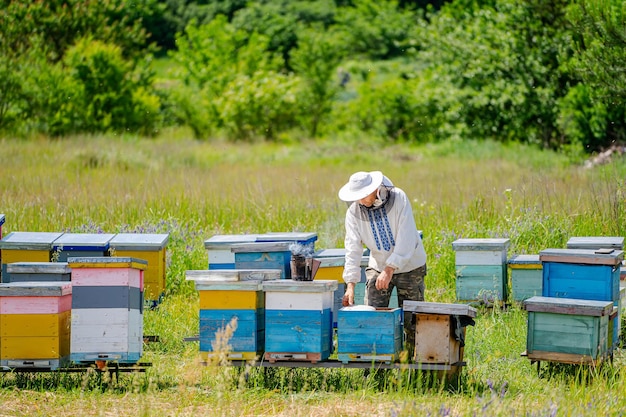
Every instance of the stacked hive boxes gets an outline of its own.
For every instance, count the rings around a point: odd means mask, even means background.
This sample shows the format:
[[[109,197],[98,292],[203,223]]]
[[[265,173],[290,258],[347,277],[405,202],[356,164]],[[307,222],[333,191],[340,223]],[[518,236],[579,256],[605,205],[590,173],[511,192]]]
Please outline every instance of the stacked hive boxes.
[[[331,355],[333,343],[332,313],[333,301],[333,294],[337,287],[337,282],[333,280],[305,281],[281,280],[263,282],[263,288],[265,295],[265,359],[271,362],[286,360],[302,360],[313,362],[325,360]]]
[[[521,302],[533,296],[541,296],[542,292],[543,278],[542,265],[538,254],[534,255],[530,254],[521,254],[513,256],[509,259],[508,264],[510,269],[512,297],[514,301]]]
[[[383,362],[390,363],[399,359],[403,343],[403,314],[401,308],[378,308],[363,306],[355,306],[341,308],[338,313],[337,348],[337,359],[344,363],[353,362]]]
[[[290,265],[292,253],[289,248],[291,244],[290,242],[256,242],[252,243],[245,243],[233,245],[231,249],[235,256],[235,269],[279,269],[281,272],[281,278],[291,278],[291,269]]]
[[[144,297],[145,301],[150,307],[154,307],[162,301],[166,287],[166,249],[170,234],[132,233],[121,233],[114,236],[109,243],[109,248],[111,256],[122,257],[128,257],[147,260],[147,267],[144,273]]]
[[[0,365],[13,368],[46,368],[53,370],[63,366],[68,363],[70,354],[70,332],[72,287],[70,282],[43,282],[13,282],[0,284]]]
[[[613,249],[549,249],[541,251],[540,256],[543,267],[543,297],[564,298],[580,300],[608,301],[614,304],[614,311],[610,315],[609,322],[611,338],[608,342],[611,350],[617,345],[620,333],[619,299],[620,295],[620,267],[624,258],[624,251]]]
[[[2,251],[2,282],[11,282],[10,276],[7,270],[7,265],[16,262],[50,262],[52,256],[53,244],[63,233],[45,232],[12,232],[3,238],[0,242],[0,248]]]
[[[148,262],[139,259],[119,257],[70,257],[67,262],[72,270],[72,285],[71,358],[73,362],[115,361],[121,363],[136,363],[143,354],[143,274]]]
[[[196,289],[199,293],[199,330],[200,352],[204,360],[223,355],[228,359],[248,360],[257,359],[263,354],[265,342],[265,301],[263,291],[263,281],[273,279],[280,279],[281,270],[234,270],[199,270],[186,272],[186,279],[193,281]],[[230,335],[226,330],[228,325],[234,326],[234,330]],[[223,332],[222,337],[218,339],[219,332]]]
[[[508,294],[508,281],[507,252],[511,240],[504,238],[493,238],[491,239],[458,239],[452,243],[455,253],[456,297],[458,302],[506,302]]]

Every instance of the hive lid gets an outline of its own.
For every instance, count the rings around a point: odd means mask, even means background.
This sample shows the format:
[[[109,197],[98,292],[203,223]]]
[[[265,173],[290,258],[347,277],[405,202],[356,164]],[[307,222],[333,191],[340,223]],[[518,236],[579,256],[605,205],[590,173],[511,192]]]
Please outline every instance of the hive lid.
[[[418,313],[420,313],[454,315],[461,315],[471,317],[476,317],[477,311],[475,308],[465,304],[456,304],[432,302],[414,301],[406,300],[403,304],[403,310]]]
[[[108,249],[110,240],[115,236],[114,234],[96,233],[65,233],[53,242],[53,249],[69,250],[104,250]]]
[[[69,257],[67,261],[71,269],[86,268],[132,268],[144,270],[147,268],[148,262],[145,260],[132,257]]]
[[[288,279],[284,279],[280,280],[263,281],[263,290],[267,292],[273,291],[280,292],[300,292],[298,293],[307,292],[327,292],[334,291],[338,288],[338,284],[336,280],[323,280],[303,281],[299,281]]]
[[[479,250],[500,250],[507,249],[510,244],[510,239],[506,238],[463,238],[456,240],[452,243],[454,250],[481,251]]]
[[[29,274],[67,274],[71,273],[71,269],[66,262],[18,262],[6,264],[7,272],[11,274],[18,274],[22,273]]]
[[[119,250],[159,250],[163,248],[167,245],[169,238],[169,234],[134,233],[118,233],[108,242],[111,248]]]
[[[532,265],[536,264],[541,265],[540,257],[539,254],[520,254],[511,257],[507,262],[511,265]]]
[[[199,279],[194,281],[194,286],[197,291],[221,291],[223,290],[228,291],[232,290],[239,291],[262,291],[263,287],[263,281],[259,280],[237,281],[214,281]]]
[[[559,248],[555,249],[545,249],[540,252],[540,260],[543,262],[570,263],[577,264],[604,265],[616,266],[621,264],[624,258],[624,252],[620,250],[608,248],[604,249],[566,249]]]
[[[534,296],[523,301],[523,305],[524,309],[530,312],[540,312],[564,314],[571,314],[591,316],[603,316],[608,315],[612,312],[613,302],[609,301],[601,301],[552,297]]]
[[[229,247],[234,244],[239,243],[248,243],[255,242],[258,234],[238,234],[236,235],[215,235],[205,241],[204,244],[206,249],[223,249]]]
[[[317,240],[317,234],[312,232],[267,232],[269,233],[258,234],[256,241],[259,242],[290,242],[309,243],[313,242]]]
[[[71,282],[65,281],[29,281],[27,282],[22,282],[0,283],[0,296],[62,296],[72,294],[72,287]]]
[[[624,249],[624,238],[622,237],[589,236],[586,237],[572,237],[568,240],[567,244],[567,248],[572,249],[598,249],[603,248]]]
[[[15,250],[51,250],[53,246],[53,242],[60,237],[64,233],[50,232],[11,232],[0,241],[0,249]]]
[[[186,271],[186,280],[197,281],[208,281],[225,282],[257,280],[259,281],[281,279],[282,270],[278,269],[220,269],[216,270],[190,270]]]
[[[233,244],[231,247],[231,252],[236,253],[263,252],[290,252],[290,247],[292,244],[292,242],[252,242],[250,243],[245,243]]]

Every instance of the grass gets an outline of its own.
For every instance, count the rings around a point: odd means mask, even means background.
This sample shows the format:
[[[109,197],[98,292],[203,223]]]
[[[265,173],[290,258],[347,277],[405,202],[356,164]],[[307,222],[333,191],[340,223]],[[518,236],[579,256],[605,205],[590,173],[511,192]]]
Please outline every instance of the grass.
[[[202,242],[215,234],[279,231],[317,232],[317,248],[342,247],[344,205],[335,195],[353,171],[380,169],[412,198],[417,225],[423,232],[429,258],[426,297],[428,301],[455,302],[453,241],[462,237],[510,237],[509,254],[536,253],[545,248],[564,247],[570,236],[625,236],[624,163],[621,159],[589,171],[566,156],[513,144],[453,142],[420,146],[369,144],[348,141],[293,144],[272,143],[235,145],[219,141],[197,142],[176,131],[152,140],[132,137],[78,137],[55,141],[44,138],[30,141],[0,140],[0,213],[5,214],[4,234],[14,231],[128,232],[133,231],[169,233],[167,296],[158,309],[145,311],[145,334],[160,336],[160,343],[146,343],[144,360],[153,364],[144,374],[122,374],[111,379],[102,374],[3,374],[0,378],[1,414],[14,416],[203,415],[342,416],[621,415],[626,411],[625,359],[621,350],[616,353],[613,363],[596,369],[543,365],[540,371],[519,354],[526,349],[526,313],[519,307],[481,311],[475,326],[468,327],[465,354],[467,362],[457,389],[430,381],[426,375],[392,372],[373,373],[366,377],[360,370],[235,368],[219,366],[199,366],[198,343],[183,340],[198,333],[197,292],[184,280],[186,270],[206,268],[208,259]]]

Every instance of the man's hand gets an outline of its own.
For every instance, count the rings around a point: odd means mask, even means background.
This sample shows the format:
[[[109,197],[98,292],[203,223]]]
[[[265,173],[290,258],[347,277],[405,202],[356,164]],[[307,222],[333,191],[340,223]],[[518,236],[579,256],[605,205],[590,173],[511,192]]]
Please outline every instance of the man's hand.
[[[346,283],[346,290],[343,297],[342,301],[342,305],[345,306],[350,306],[354,304],[354,295],[355,283]]]
[[[394,270],[392,267],[388,266],[377,276],[375,287],[378,290],[388,289],[390,283],[393,275]]]

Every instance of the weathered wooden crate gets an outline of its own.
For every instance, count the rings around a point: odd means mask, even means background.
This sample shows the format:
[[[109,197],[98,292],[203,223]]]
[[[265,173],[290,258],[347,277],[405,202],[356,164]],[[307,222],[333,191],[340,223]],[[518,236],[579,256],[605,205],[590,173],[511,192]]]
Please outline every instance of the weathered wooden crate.
[[[12,368],[46,368],[54,370],[69,363],[70,351],[70,333],[72,286],[70,282],[43,282],[13,282],[0,284],[0,366]]]
[[[478,239],[458,239],[452,243],[455,254],[456,286],[456,297],[458,302],[506,302],[508,298],[508,277],[507,252],[511,240],[504,238]]]
[[[538,254],[521,254],[513,256],[509,259],[508,264],[510,272],[512,297],[514,301],[520,302],[533,296],[541,296],[542,292],[543,274],[542,265]]]
[[[463,354],[465,343],[465,328],[469,325],[473,325],[476,314],[476,309],[468,305],[462,304],[452,304],[417,301],[405,301],[403,307],[405,311],[411,313],[416,322],[416,333],[413,359],[416,363],[450,365],[453,371],[463,366]]]
[[[128,257],[147,260],[147,267],[144,273],[144,297],[145,301],[150,307],[154,307],[160,303],[165,292],[166,284],[166,267],[167,245],[169,238],[169,234],[133,233],[121,233],[115,235],[109,242],[109,250],[111,256],[124,257]]]
[[[232,250],[233,245],[260,242],[286,242],[299,244],[310,248],[312,253],[318,235],[314,233],[286,232],[278,232],[274,233],[250,234],[215,235],[203,242],[208,255],[208,269],[235,269],[235,256]]]
[[[109,256],[109,242],[116,235],[103,233],[64,233],[59,238],[54,241],[52,249],[53,253],[52,256],[54,261],[61,262],[67,262],[69,257],[104,257]]]
[[[620,266],[624,256],[623,251],[610,249],[606,251],[602,250],[572,249],[548,249],[540,251],[540,257],[543,267],[543,297],[554,297],[608,301],[618,301],[619,295],[619,282]]]
[[[71,270],[66,262],[17,262],[15,263],[7,264],[8,280],[11,282],[48,281],[70,281],[71,277]]]
[[[10,282],[10,276],[7,270],[7,265],[11,263],[22,262],[51,262],[53,242],[60,237],[63,233],[47,232],[12,232],[0,240],[0,248],[2,251],[2,282]]]
[[[139,259],[126,257],[70,257],[67,262],[72,270],[73,295],[72,300],[71,346],[70,360],[77,363],[86,363],[98,361],[112,361],[122,363],[137,363],[143,354],[143,274],[147,266],[147,261]]]
[[[286,360],[301,360],[315,362],[327,359],[332,351],[333,341],[332,315],[333,301],[333,294],[337,287],[337,282],[333,280],[305,281],[281,280],[263,282],[263,288],[265,295],[265,323],[266,327],[265,340],[265,359],[271,362]]]
[[[569,238],[566,245],[567,249],[589,249],[593,250],[604,249],[611,249],[624,250],[624,237],[595,236],[588,236],[586,237],[573,237]]]
[[[609,301],[603,301],[536,296],[524,301],[524,308],[528,313],[527,347],[526,354],[529,359],[535,361],[549,361],[575,364],[596,363],[606,358],[610,353],[612,344],[609,332],[609,318],[613,311],[613,303]]]
[[[338,311],[337,340],[337,359],[343,363],[356,362],[381,362],[390,363],[398,360],[403,347],[403,313],[401,308],[374,308],[368,309],[356,307],[344,307]]]

